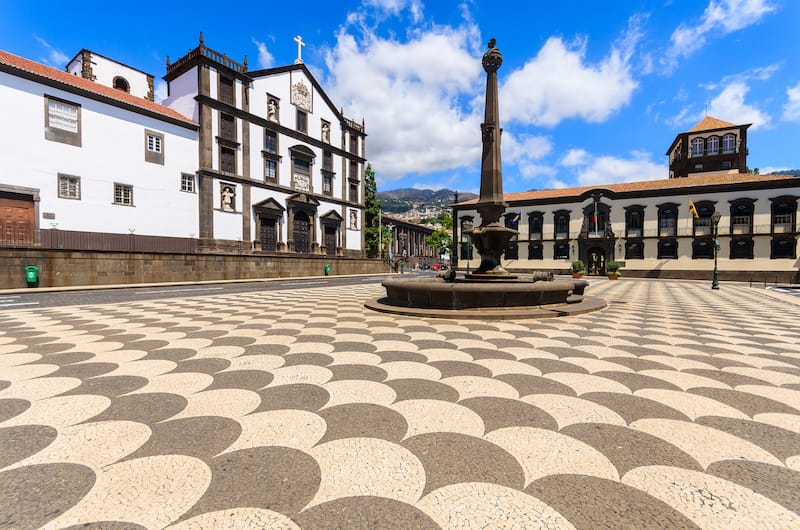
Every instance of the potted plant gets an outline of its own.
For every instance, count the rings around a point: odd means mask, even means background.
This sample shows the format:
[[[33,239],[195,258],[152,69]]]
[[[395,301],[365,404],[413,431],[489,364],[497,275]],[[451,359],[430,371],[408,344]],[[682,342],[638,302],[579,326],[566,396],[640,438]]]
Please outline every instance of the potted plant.
[[[609,279],[613,280],[617,280],[620,275],[619,270],[620,266],[618,262],[614,261],[610,261],[607,265],[607,272]]]
[[[571,266],[572,278],[581,278],[585,270],[585,266],[582,260],[574,260]]]

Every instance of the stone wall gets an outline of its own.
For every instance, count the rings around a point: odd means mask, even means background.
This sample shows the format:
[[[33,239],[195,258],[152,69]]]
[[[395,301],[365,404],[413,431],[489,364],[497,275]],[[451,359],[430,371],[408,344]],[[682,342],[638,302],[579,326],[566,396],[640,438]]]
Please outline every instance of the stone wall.
[[[6,248],[0,250],[0,289],[26,287],[25,266],[32,265],[39,267],[39,287],[130,284],[147,283],[315,276],[324,275],[325,264],[330,264],[330,275],[377,273],[389,272],[387,267],[381,260],[324,256],[258,255],[150,253],[104,252]]]

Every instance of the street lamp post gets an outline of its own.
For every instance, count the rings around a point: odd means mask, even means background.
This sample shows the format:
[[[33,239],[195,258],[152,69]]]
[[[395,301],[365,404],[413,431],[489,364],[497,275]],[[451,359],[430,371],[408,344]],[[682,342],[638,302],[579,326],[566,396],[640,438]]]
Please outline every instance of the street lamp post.
[[[718,236],[718,226],[721,218],[721,214],[719,211],[715,211],[711,217],[714,227],[714,265],[712,283],[711,289],[715,290],[719,290],[718,273],[718,251],[720,247]]]

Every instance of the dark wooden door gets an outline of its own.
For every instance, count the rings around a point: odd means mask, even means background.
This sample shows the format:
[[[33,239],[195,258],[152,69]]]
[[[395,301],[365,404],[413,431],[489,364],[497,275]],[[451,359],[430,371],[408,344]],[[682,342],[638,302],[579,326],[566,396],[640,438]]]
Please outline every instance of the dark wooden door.
[[[336,251],[336,227],[326,226],[325,229],[325,239],[326,253],[330,255],[334,255]]]
[[[295,252],[300,253],[310,253],[310,220],[307,214],[303,212],[297,212],[294,217],[293,232]]]
[[[276,223],[275,219],[268,219],[262,217],[260,222],[261,224],[260,238],[261,244],[261,249],[265,251],[275,251],[276,249],[277,238],[276,229]]]
[[[33,202],[4,196],[0,195],[0,241],[7,243],[34,243],[34,206]]]

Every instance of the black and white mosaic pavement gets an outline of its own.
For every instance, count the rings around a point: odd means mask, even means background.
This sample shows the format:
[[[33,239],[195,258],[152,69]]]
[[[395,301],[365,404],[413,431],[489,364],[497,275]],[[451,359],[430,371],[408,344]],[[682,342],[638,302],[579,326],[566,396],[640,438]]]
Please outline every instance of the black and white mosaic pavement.
[[[362,303],[381,294],[379,285],[211,296],[122,304],[11,311],[0,314],[0,528],[653,528],[800,528],[800,306],[794,297],[725,284],[715,293],[705,283],[624,279],[617,282],[595,281],[588,291],[609,301],[607,310],[569,318],[491,322],[409,318],[371,312]]]

